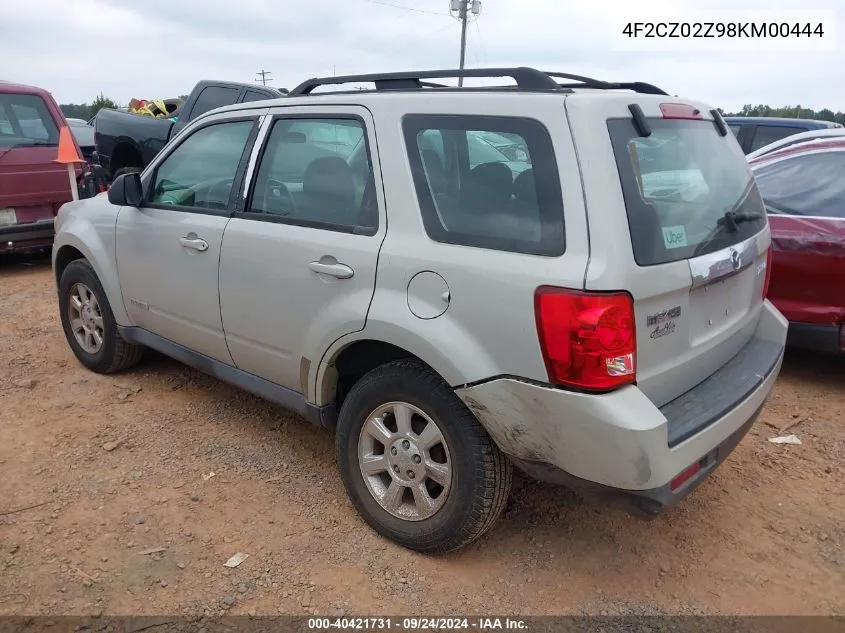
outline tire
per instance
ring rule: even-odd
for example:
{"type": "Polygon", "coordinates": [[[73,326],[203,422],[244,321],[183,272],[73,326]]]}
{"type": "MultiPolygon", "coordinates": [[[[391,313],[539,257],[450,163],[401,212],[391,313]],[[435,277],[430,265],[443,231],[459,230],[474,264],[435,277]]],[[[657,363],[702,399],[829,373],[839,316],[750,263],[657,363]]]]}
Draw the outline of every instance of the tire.
{"type": "MultiPolygon", "coordinates": [[[[379,533],[405,547],[423,553],[441,553],[459,549],[480,537],[495,523],[507,503],[512,481],[512,465],[494,443],[475,417],[442,379],[418,360],[400,360],[375,368],[355,384],[344,401],[338,419],[336,442],[340,473],[351,502],[366,522],[379,533]],[[413,433],[409,435],[396,434],[379,447],[363,429],[369,417],[391,403],[400,403],[411,410],[413,433]],[[432,501],[441,506],[428,517],[423,513],[411,517],[412,507],[419,507],[416,495],[420,488],[400,496],[389,494],[399,476],[406,477],[405,484],[431,486],[433,499],[439,487],[446,496],[432,501]],[[436,460],[452,472],[447,489],[422,473],[409,480],[411,469],[416,468],[429,473],[426,464],[436,460]],[[384,472],[364,478],[359,460],[359,449],[373,461],[384,457],[375,468],[387,467],[384,472]],[[438,429],[444,443],[426,450],[419,441],[428,432],[425,417],[438,429]],[[386,497],[400,498],[400,510],[388,511],[372,490],[375,486],[384,491],[386,497]],[[411,451],[419,449],[421,453],[402,454],[402,437],[414,438],[411,451]],[[422,462],[403,462],[397,467],[397,460],[417,459],[422,454],[422,462]],[[398,467],[401,474],[390,473],[398,467]]],[[[384,418],[384,427],[397,427],[389,412],[384,418]]],[[[431,506],[422,505],[427,513],[431,506]]]]}
{"type": "Polygon", "coordinates": [[[115,319],[100,281],[90,264],[84,259],[72,261],[63,271],[59,284],[59,298],[60,316],[66,339],[78,360],[88,369],[100,374],[110,374],[125,370],[139,363],[143,356],[145,348],[125,341],[119,333],[115,319]],[[85,349],[74,332],[71,322],[71,305],[73,296],[80,297],[81,288],[87,288],[93,297],[92,306],[97,305],[89,315],[100,316],[102,325],[101,343],[98,349],[85,349]]]}
{"type": "Polygon", "coordinates": [[[112,181],[116,180],[118,177],[128,173],[137,173],[141,171],[140,167],[128,166],[126,167],[122,167],[115,171],[112,177],[112,181]]]}

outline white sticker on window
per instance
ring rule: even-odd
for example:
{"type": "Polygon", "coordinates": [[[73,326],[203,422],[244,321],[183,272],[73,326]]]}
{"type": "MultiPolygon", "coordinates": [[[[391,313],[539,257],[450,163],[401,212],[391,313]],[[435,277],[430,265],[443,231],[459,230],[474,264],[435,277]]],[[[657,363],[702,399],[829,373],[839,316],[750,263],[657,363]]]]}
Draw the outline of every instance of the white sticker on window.
{"type": "Polygon", "coordinates": [[[664,227],[662,228],[664,244],[667,249],[679,248],[688,246],[684,225],[677,225],[679,226],[664,227]]]}

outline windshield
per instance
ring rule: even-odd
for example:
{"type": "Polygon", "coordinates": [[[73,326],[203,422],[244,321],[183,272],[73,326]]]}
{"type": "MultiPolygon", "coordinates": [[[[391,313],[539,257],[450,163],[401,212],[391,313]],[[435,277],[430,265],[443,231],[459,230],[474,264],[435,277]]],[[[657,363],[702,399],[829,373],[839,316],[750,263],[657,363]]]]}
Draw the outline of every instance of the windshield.
{"type": "Polygon", "coordinates": [[[93,127],[85,123],[79,124],[71,121],[70,126],[72,133],[78,144],[82,147],[95,145],[94,134],[95,131],[93,127]]]}
{"type": "Polygon", "coordinates": [[[42,98],[36,95],[6,93],[0,95],[0,150],[15,147],[41,145],[58,145],[58,129],[42,98]]]}
{"type": "Polygon", "coordinates": [[[741,149],[733,136],[721,137],[711,121],[648,119],[653,133],[647,137],[640,137],[631,119],[607,121],[624,195],[635,258],[639,265],[646,266],[686,259],[724,248],[748,238],[762,230],[766,222],[763,203],[741,149]],[[725,221],[726,214],[737,221],[725,221]]]}

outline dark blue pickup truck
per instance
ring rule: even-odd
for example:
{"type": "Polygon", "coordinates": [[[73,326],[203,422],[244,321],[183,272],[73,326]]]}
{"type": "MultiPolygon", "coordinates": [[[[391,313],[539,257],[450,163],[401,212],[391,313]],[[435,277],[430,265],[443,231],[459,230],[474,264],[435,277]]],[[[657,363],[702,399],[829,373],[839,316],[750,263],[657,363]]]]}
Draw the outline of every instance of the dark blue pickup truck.
{"type": "Polygon", "coordinates": [[[285,95],[281,91],[261,85],[203,80],[196,85],[183,105],[170,118],[157,118],[108,109],[101,110],[95,118],[95,151],[93,160],[101,165],[112,178],[120,170],[139,170],[144,168],[169,140],[192,120],[210,110],[231,104],[279,98],[285,95]]]}

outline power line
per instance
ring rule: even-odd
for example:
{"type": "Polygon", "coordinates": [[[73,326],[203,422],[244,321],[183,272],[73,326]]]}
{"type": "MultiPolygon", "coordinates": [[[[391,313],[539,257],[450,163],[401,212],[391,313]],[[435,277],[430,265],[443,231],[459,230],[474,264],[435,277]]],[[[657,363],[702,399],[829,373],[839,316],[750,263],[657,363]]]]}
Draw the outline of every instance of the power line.
{"type": "Polygon", "coordinates": [[[260,78],[257,77],[255,81],[257,82],[260,81],[265,87],[268,80],[272,80],[271,73],[262,69],[259,73],[257,73],[260,78]]]}
{"type": "Polygon", "coordinates": [[[380,0],[364,0],[364,1],[384,6],[391,7],[397,9],[433,15],[444,16],[449,17],[449,14],[432,11],[421,9],[398,5],[380,0]]]}
{"type": "Polygon", "coordinates": [[[474,22],[477,32],[479,45],[481,52],[482,58],[485,64],[488,63],[488,57],[485,45],[484,45],[480,29],[479,23],[477,20],[474,22]]]}

